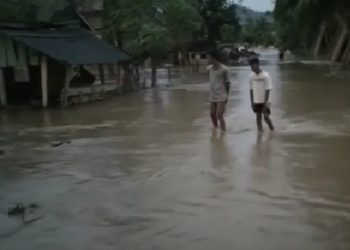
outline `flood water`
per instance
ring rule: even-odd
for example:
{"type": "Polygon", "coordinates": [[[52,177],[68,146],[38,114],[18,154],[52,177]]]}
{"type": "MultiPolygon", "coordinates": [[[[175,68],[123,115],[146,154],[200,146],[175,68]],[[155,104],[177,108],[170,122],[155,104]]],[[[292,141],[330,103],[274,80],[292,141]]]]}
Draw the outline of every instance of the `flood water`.
{"type": "Polygon", "coordinates": [[[260,137],[257,133],[249,102],[249,88],[246,81],[249,71],[247,66],[231,67],[233,85],[227,112],[228,132],[224,135],[212,133],[208,117],[208,83],[185,83],[131,94],[96,103],[68,109],[43,111],[11,108],[0,113],[0,246],[1,250],[166,250],[258,250],[346,250],[350,249],[350,79],[336,73],[327,65],[280,64],[273,60],[277,55],[263,55],[268,62],[262,67],[270,73],[274,82],[272,115],[277,131],[272,134],[267,131],[260,137]],[[29,204],[34,202],[40,207],[26,214],[26,219],[7,216],[7,209],[17,203],[29,204]],[[53,148],[51,143],[68,139],[72,142],[53,148]]]}

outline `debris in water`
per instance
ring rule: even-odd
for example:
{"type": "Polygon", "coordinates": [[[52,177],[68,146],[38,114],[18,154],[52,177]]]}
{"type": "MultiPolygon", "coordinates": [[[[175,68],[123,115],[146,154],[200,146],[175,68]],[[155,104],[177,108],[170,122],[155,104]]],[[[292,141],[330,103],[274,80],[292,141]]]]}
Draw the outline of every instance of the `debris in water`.
{"type": "Polygon", "coordinates": [[[72,142],[69,140],[63,140],[65,141],[56,142],[51,144],[52,147],[58,147],[64,144],[69,144],[72,142]]]}
{"type": "Polygon", "coordinates": [[[39,208],[39,205],[35,203],[31,203],[30,205],[26,207],[23,203],[18,203],[20,204],[17,204],[13,207],[8,209],[8,216],[24,216],[26,214],[27,210],[31,210],[39,208]]]}
{"type": "Polygon", "coordinates": [[[34,209],[40,208],[39,207],[39,205],[35,203],[31,203],[29,206],[29,208],[34,209]]]}
{"type": "Polygon", "coordinates": [[[16,204],[15,207],[9,208],[8,211],[8,215],[11,216],[16,216],[21,215],[23,216],[25,214],[26,210],[25,206],[21,203],[20,204],[16,204]]]}
{"type": "Polygon", "coordinates": [[[28,220],[24,221],[25,224],[28,224],[33,223],[40,220],[44,218],[43,216],[41,216],[28,220]]]}

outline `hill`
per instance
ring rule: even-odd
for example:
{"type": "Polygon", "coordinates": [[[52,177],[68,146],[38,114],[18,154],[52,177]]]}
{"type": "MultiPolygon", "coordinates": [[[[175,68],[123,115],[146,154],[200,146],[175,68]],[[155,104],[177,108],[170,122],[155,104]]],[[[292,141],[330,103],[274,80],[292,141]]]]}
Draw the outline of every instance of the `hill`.
{"type": "Polygon", "coordinates": [[[254,22],[262,18],[265,18],[267,22],[272,23],[273,21],[273,17],[271,12],[261,12],[255,11],[251,9],[241,5],[236,4],[236,14],[240,21],[242,25],[246,24],[250,18],[254,22]]]}

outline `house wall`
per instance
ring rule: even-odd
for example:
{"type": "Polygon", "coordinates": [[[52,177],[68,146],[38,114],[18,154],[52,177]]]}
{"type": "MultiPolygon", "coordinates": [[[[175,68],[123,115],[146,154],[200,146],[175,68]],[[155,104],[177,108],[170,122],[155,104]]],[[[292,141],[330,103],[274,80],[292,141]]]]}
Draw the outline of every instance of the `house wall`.
{"type": "MultiPolygon", "coordinates": [[[[9,104],[23,104],[35,102],[40,103],[42,98],[41,79],[41,70],[40,66],[28,66],[28,72],[29,77],[28,81],[16,81],[15,76],[16,72],[15,67],[7,67],[3,69],[7,95],[9,104]]],[[[65,75],[65,66],[54,61],[49,59],[48,62],[48,94],[49,104],[53,104],[59,102],[62,89],[64,85],[65,75]]]]}
{"type": "MultiPolygon", "coordinates": [[[[40,102],[42,94],[41,85],[41,76],[40,59],[41,55],[19,43],[15,42],[9,38],[0,35],[0,66],[3,70],[7,98],[9,104],[23,104],[33,102],[40,102]]],[[[53,60],[48,59],[48,91],[49,101],[52,102],[58,100],[65,81],[65,66],[53,60]]]]}
{"type": "Polygon", "coordinates": [[[209,59],[209,56],[207,52],[189,52],[189,61],[191,65],[195,65],[199,64],[201,65],[208,64],[209,62],[208,57],[209,59]]]}
{"type": "Polygon", "coordinates": [[[59,63],[57,61],[50,59],[48,59],[48,91],[49,101],[50,103],[59,102],[62,89],[64,87],[65,81],[66,72],[66,68],[65,64],[59,63]]]}
{"type": "Polygon", "coordinates": [[[40,73],[40,66],[28,66],[28,74],[29,78],[28,81],[17,81],[15,78],[16,71],[15,67],[7,67],[3,68],[4,77],[7,95],[7,99],[9,104],[23,104],[31,102],[34,100],[40,100],[41,96],[40,73]]]}

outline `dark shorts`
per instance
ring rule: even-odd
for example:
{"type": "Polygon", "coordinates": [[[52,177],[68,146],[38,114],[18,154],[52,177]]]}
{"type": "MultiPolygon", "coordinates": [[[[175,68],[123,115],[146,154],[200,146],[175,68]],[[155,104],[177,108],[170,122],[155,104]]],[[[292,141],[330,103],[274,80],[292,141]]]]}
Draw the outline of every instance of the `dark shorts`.
{"type": "Polygon", "coordinates": [[[272,109],[268,108],[264,110],[264,104],[262,103],[257,103],[253,104],[253,111],[257,114],[264,114],[262,113],[270,115],[271,114],[271,110],[272,109]]]}

